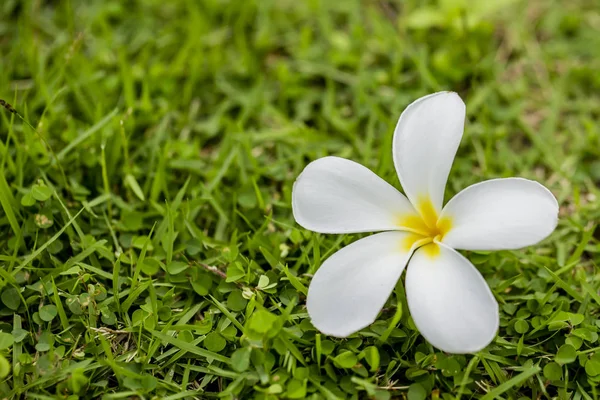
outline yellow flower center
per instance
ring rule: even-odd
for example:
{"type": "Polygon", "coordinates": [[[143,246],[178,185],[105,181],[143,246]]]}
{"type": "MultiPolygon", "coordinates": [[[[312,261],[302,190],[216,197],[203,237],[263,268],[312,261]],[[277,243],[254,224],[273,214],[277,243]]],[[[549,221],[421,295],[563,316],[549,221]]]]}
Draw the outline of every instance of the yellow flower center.
{"type": "Polygon", "coordinates": [[[412,233],[403,240],[402,246],[403,250],[408,251],[416,244],[420,247],[428,254],[433,257],[439,255],[439,247],[434,241],[441,241],[444,236],[452,227],[452,220],[448,217],[439,218],[439,217],[429,197],[420,199],[416,207],[419,215],[405,215],[398,217],[397,225],[408,230],[412,233]]]}

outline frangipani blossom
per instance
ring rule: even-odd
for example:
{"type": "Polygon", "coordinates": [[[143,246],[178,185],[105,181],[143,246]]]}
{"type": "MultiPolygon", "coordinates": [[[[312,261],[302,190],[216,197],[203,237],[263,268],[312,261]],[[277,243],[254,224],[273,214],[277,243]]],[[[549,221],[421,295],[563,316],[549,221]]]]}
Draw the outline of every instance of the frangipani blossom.
{"type": "Polygon", "coordinates": [[[435,347],[450,353],[471,353],[486,347],[495,337],[499,324],[498,304],[482,275],[468,260],[455,250],[488,250],[517,249],[532,245],[547,237],[557,226],[558,203],[550,191],[537,182],[519,178],[493,179],[470,186],[459,193],[443,207],[445,185],[464,129],[465,105],[455,92],[440,92],[422,98],[409,105],[400,117],[394,133],[393,158],[397,173],[406,196],[365,167],[352,161],[336,157],[324,157],[309,164],[295,181],[292,194],[294,219],[304,228],[317,232],[339,234],[384,231],[359,240],[340,250],[327,259],[315,274],[308,289],[307,306],[313,325],[323,333],[338,337],[345,337],[373,323],[406,267],[405,286],[409,310],[419,331],[435,347]]]}

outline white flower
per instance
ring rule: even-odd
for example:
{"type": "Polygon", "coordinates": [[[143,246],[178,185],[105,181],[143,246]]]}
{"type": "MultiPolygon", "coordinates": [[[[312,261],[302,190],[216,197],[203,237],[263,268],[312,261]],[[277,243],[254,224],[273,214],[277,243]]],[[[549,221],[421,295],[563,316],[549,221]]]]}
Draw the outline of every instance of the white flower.
{"type": "Polygon", "coordinates": [[[421,98],[410,105],[401,115],[395,130],[393,142],[393,157],[396,170],[407,197],[362,165],[339,157],[324,157],[309,164],[295,182],[292,195],[294,217],[302,227],[316,232],[338,234],[385,231],[359,240],[335,253],[324,262],[313,278],[308,291],[307,306],[313,325],[322,332],[337,337],[345,337],[373,323],[408,263],[405,286],[409,309],[419,331],[433,346],[450,353],[471,353],[486,347],[495,337],[499,324],[498,304],[484,279],[471,263],[454,249],[473,250],[518,249],[537,243],[549,235],[557,225],[558,203],[550,191],[537,182],[519,178],[494,179],[470,186],[459,193],[443,207],[443,196],[448,175],[463,133],[466,106],[455,92],[440,92],[421,98]]]}

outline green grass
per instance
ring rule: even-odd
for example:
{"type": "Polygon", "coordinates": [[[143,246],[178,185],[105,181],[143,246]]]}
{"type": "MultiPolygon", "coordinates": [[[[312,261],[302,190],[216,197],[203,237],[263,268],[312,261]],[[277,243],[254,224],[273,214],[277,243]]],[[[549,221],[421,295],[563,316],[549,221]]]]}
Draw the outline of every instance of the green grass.
{"type": "Polygon", "coordinates": [[[598,399],[600,375],[600,229],[595,228],[600,218],[600,16],[595,0],[489,2],[495,6],[462,6],[460,0],[444,0],[418,9],[419,1],[233,1],[3,0],[0,4],[0,95],[37,128],[36,132],[8,110],[0,109],[0,398],[190,399],[195,398],[409,398],[598,399]],[[293,180],[308,162],[324,155],[338,155],[363,163],[398,187],[391,157],[392,132],[400,112],[417,97],[439,90],[457,90],[467,103],[467,128],[449,179],[447,198],[468,185],[489,178],[515,176],[537,179],[552,190],[562,206],[557,231],[541,244],[520,251],[468,254],[491,286],[501,307],[501,328],[495,342],[477,355],[446,356],[426,343],[411,323],[402,286],[392,295],[376,323],[344,341],[321,335],[311,326],[304,304],[309,280],[324,259],[359,236],[318,235],[304,230],[293,222],[290,203],[293,180]]]}

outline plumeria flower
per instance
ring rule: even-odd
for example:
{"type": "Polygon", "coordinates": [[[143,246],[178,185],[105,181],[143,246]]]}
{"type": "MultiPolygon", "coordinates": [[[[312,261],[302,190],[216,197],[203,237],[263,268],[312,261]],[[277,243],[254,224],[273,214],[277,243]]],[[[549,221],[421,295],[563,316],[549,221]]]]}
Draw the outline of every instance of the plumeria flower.
{"type": "Polygon", "coordinates": [[[292,194],[294,219],[303,227],[316,232],[341,234],[384,231],[359,240],[340,250],[327,259],[314,275],[308,290],[307,308],[313,324],[320,331],[331,336],[346,337],[373,323],[407,265],[405,288],[409,309],[418,331],[434,346],[449,353],[471,353],[483,349],[494,339],[499,325],[498,305],[484,278],[468,260],[455,250],[490,250],[517,249],[532,245],[547,237],[557,226],[558,203],[550,191],[537,182],[520,178],[493,179],[470,186],[459,193],[443,207],[445,185],[464,129],[465,104],[455,92],[440,92],[422,98],[409,105],[400,117],[394,133],[393,156],[395,167],[406,197],[366,167],[352,161],[336,157],[324,157],[309,164],[295,181],[292,194]]]}

